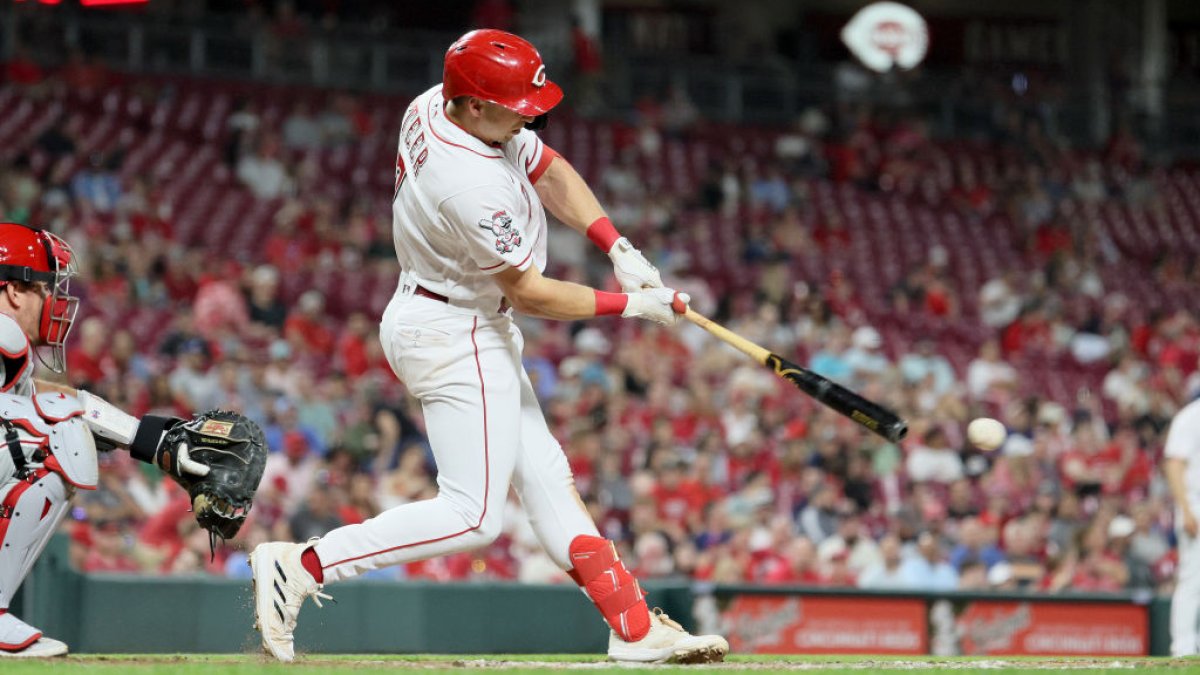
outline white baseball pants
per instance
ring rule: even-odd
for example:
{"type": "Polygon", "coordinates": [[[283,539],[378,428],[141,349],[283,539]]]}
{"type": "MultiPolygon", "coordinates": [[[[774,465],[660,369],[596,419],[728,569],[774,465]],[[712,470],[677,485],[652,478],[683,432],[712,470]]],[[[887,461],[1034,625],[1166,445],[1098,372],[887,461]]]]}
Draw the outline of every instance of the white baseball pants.
{"type": "Polygon", "coordinates": [[[1178,657],[1197,654],[1197,622],[1200,612],[1200,540],[1189,536],[1182,528],[1182,517],[1177,508],[1175,518],[1177,539],[1178,561],[1176,571],[1176,584],[1172,599],[1170,620],[1171,636],[1171,656],[1178,657]]]}
{"type": "Polygon", "coordinates": [[[509,484],[515,487],[535,531],[551,558],[565,570],[571,568],[567,549],[575,536],[599,534],[577,494],[566,458],[550,432],[521,361],[523,337],[508,313],[461,307],[413,294],[411,286],[401,286],[382,317],[381,341],[392,368],[422,405],[427,432],[438,469],[438,495],[433,499],[398,506],[360,524],[341,527],[327,534],[315,546],[327,582],[351,578],[367,571],[485,546],[499,536],[509,484]]]}

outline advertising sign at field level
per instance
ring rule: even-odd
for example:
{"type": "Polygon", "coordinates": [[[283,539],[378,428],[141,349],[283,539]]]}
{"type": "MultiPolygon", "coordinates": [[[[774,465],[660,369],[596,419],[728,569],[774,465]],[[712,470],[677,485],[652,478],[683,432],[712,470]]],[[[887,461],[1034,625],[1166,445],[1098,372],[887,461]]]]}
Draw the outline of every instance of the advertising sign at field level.
{"type": "Polygon", "coordinates": [[[828,654],[870,653],[875,654],[926,654],[929,646],[926,618],[926,602],[921,599],[856,597],[797,597],[740,595],[734,598],[722,614],[722,627],[734,653],[787,654],[819,653],[828,654]]]}
{"type": "MultiPolygon", "coordinates": [[[[1061,655],[1128,656],[1149,654],[1147,608],[1139,605],[1098,603],[1078,604],[1044,602],[974,601],[962,606],[952,625],[961,653],[968,655],[1061,655]]],[[[935,646],[939,641],[938,602],[931,614],[935,646]]]]}

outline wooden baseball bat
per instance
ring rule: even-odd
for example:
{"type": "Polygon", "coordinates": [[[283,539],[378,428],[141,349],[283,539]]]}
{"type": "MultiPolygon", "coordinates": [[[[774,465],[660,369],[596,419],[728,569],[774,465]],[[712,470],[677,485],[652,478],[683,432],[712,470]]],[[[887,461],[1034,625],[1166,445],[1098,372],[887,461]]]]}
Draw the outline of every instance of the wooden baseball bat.
{"type": "Polygon", "coordinates": [[[774,374],[789,381],[814,399],[889,441],[898,442],[906,436],[908,428],[906,422],[895,413],[881,405],[866,399],[854,392],[820,375],[798,365],[735,333],[688,307],[684,316],[688,320],[772,370],[774,374]]]}

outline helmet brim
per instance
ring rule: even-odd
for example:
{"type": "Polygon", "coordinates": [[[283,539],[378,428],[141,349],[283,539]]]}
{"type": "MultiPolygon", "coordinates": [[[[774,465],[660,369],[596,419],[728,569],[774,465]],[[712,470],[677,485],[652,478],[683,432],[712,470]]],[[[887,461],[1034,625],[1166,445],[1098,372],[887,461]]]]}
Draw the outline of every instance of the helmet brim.
{"type": "Polygon", "coordinates": [[[502,103],[499,104],[521,115],[536,117],[548,112],[562,101],[564,94],[561,88],[554,82],[547,80],[544,85],[529,95],[511,105],[502,103]]]}

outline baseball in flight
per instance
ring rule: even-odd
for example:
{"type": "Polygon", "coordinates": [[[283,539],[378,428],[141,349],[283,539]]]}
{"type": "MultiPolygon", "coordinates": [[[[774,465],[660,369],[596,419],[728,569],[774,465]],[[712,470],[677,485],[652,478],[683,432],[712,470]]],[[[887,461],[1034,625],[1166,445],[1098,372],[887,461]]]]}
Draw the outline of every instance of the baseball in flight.
{"type": "Polygon", "coordinates": [[[967,438],[972,445],[982,450],[991,451],[1001,446],[1006,438],[1006,430],[1003,424],[994,418],[976,418],[969,423],[967,429],[967,438]]]}

